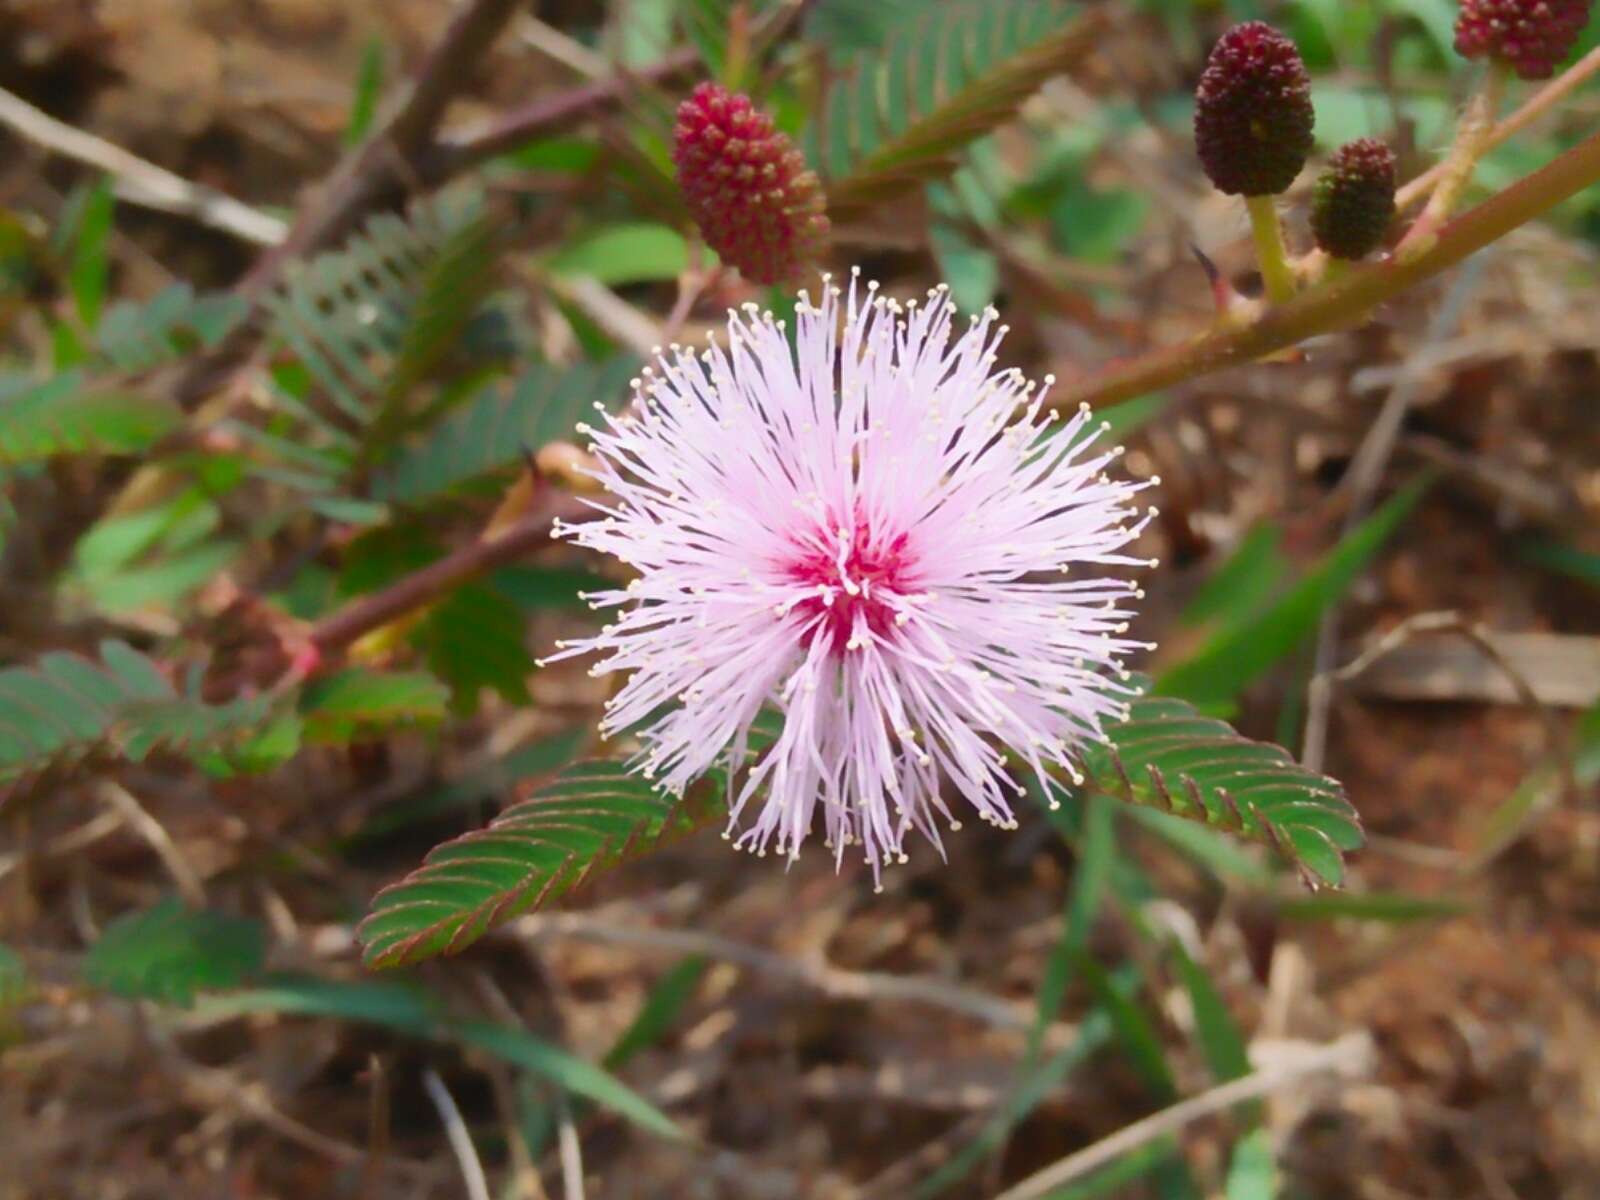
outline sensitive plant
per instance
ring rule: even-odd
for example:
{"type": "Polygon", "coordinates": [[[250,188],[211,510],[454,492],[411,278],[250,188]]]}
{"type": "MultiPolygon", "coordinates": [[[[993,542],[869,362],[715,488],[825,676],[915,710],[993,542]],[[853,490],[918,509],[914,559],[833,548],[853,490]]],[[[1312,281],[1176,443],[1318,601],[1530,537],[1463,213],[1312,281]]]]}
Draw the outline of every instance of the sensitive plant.
{"type": "MultiPolygon", "coordinates": [[[[1317,161],[1311,77],[1292,38],[1257,21],[1223,32],[1201,71],[1193,122],[1197,169],[1246,210],[1262,283],[1213,274],[1214,319],[1177,344],[1036,387],[1014,368],[994,309],[960,315],[947,287],[903,291],[827,281],[907,210],[927,202],[939,264],[959,287],[961,237],[1014,219],[970,202],[988,138],[1083,58],[1100,19],[1065,4],[1004,0],[912,21],[869,48],[833,47],[819,70],[786,15],[727,5],[684,55],[461,136],[439,134],[438,90],[420,87],[356,144],[344,179],[235,293],[203,297],[180,285],[146,304],[104,304],[112,188],[88,191],[69,234],[71,313],[52,334],[47,379],[15,372],[0,380],[0,462],[16,476],[80,456],[142,461],[62,571],[61,604],[126,634],[10,667],[0,690],[0,820],[27,811],[59,781],[168,761],[203,786],[235,786],[410,729],[461,731],[480,704],[534,708],[529,682],[587,665],[611,690],[587,760],[539,762],[539,787],[378,894],[359,933],[371,966],[395,966],[451,951],[678,836],[720,827],[738,847],[791,860],[816,839],[844,872],[861,856],[874,880],[926,838],[957,872],[971,869],[971,846],[946,836],[968,812],[1005,829],[1118,803],[1267,845],[1313,885],[1338,885],[1361,830],[1339,784],[1174,696],[1150,695],[1137,599],[1159,574],[1143,538],[1160,481],[1122,463],[1100,410],[1349,326],[1600,180],[1600,139],[1592,137],[1463,212],[1483,155],[1565,96],[1560,80],[1502,120],[1506,87],[1558,71],[1591,6],[1464,1],[1455,33],[1461,54],[1488,60],[1440,164],[1401,186],[1390,147],[1364,137],[1317,161]],[[540,300],[593,361],[566,366],[537,357],[499,272],[542,213],[493,209],[481,184],[543,171],[626,183],[633,221],[534,256],[540,300]],[[613,291],[640,284],[669,288],[671,309],[654,352],[613,291]],[[742,302],[704,349],[670,345],[687,320],[742,302]],[[604,155],[552,135],[603,110],[614,146],[604,155]],[[585,622],[585,599],[604,620],[537,647],[552,622],[585,622]],[[686,96],[672,111],[629,90],[640,81],[686,96]],[[365,216],[368,223],[336,249],[328,240],[365,216]]],[[[112,927],[85,966],[94,987],[180,1004],[261,978],[260,930],[166,907],[112,927]]],[[[1156,685],[1220,710],[1259,672],[1249,645],[1172,668],[1156,685]]],[[[656,1133],[673,1128],[654,1108],[533,1042],[518,1053],[656,1133]]],[[[1408,490],[1333,551],[1316,581],[1350,581],[1415,502],[1408,490]]],[[[470,61],[501,28],[495,4],[468,4],[429,69],[470,61]]],[[[1256,640],[1304,644],[1304,623],[1286,600],[1256,640]]],[[[405,1028],[472,1041],[453,1021],[405,1008],[405,1028]]],[[[0,956],[0,1009],[24,973],[0,956]]]]}

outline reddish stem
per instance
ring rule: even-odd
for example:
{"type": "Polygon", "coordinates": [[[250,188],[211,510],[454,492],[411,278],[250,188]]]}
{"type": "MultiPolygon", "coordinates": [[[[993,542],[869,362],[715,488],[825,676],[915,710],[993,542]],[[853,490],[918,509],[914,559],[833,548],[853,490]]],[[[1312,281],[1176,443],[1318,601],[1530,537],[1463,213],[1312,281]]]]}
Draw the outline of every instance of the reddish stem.
{"type": "Polygon", "coordinates": [[[388,624],[429,603],[463,583],[550,543],[557,520],[575,521],[591,514],[593,509],[569,494],[557,493],[548,504],[492,536],[483,537],[372,594],[359,598],[312,626],[308,641],[321,653],[324,662],[371,631],[388,624]]]}

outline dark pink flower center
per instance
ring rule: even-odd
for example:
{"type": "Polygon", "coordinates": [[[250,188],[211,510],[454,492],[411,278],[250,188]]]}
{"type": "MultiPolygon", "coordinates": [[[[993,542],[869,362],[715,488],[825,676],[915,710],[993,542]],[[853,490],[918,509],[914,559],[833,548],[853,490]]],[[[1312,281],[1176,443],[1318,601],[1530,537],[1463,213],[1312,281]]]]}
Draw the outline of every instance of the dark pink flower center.
{"type": "Polygon", "coordinates": [[[827,637],[832,654],[845,654],[859,614],[870,631],[879,636],[888,636],[895,627],[895,597],[905,595],[910,565],[907,550],[908,537],[903,532],[888,542],[877,542],[863,523],[855,524],[850,544],[843,554],[806,546],[787,570],[791,579],[816,590],[793,608],[809,625],[804,645],[809,648],[818,636],[827,637]],[[821,617],[821,624],[810,624],[821,617]]]}

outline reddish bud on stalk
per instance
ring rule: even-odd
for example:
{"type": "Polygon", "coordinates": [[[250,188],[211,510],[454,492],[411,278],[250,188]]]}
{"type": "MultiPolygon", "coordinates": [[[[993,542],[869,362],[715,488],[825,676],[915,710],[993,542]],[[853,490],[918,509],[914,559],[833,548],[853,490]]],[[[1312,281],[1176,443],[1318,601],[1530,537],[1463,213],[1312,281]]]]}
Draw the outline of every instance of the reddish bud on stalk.
{"type": "Polygon", "coordinates": [[[1234,26],[1215,44],[1197,89],[1194,126],[1198,154],[1208,178],[1224,193],[1251,197],[1281,194],[1293,183],[1312,149],[1314,117],[1308,73],[1293,41],[1266,23],[1255,21],[1234,26]]]}
{"type": "Polygon", "coordinates": [[[732,93],[713,83],[702,83],[678,109],[674,154],[679,184],[708,245],[753,283],[768,284],[794,280],[818,255],[829,229],[820,183],[792,142],[745,95],[732,93]]]}
{"type": "Polygon", "coordinates": [[[1455,31],[1455,49],[1466,58],[1488,57],[1502,61],[1525,80],[1549,79],[1560,63],[1568,56],[1589,20],[1593,0],[1461,0],[1455,31]]]}
{"type": "Polygon", "coordinates": [[[1318,247],[1336,258],[1353,260],[1363,258],[1383,244],[1396,210],[1396,162],[1394,152],[1378,139],[1362,138],[1338,148],[1314,188],[1311,212],[1312,229],[1318,247]]]}

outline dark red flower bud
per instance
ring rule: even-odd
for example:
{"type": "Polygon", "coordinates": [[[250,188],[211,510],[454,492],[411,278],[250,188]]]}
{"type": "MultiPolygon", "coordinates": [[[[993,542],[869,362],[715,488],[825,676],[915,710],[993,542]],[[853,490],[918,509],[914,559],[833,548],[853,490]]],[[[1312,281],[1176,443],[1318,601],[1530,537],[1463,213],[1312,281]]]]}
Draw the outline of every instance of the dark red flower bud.
{"type": "Polygon", "coordinates": [[[1394,152],[1378,139],[1364,138],[1340,146],[1314,187],[1310,220],[1317,245],[1333,257],[1354,260],[1365,256],[1382,245],[1396,210],[1396,162],[1394,152]]]}
{"type": "Polygon", "coordinates": [[[1286,191],[1303,167],[1313,145],[1314,114],[1308,73],[1293,41],[1264,22],[1255,21],[1238,25],[1227,31],[1213,49],[1196,92],[1195,134],[1198,154],[1208,177],[1224,193],[1248,196],[1274,195],[1286,191]]]}
{"type": "Polygon", "coordinates": [[[680,187],[708,245],[754,284],[792,282],[817,256],[829,230],[820,183],[790,139],[745,95],[732,93],[713,83],[702,83],[678,109],[674,154],[680,187]]]}
{"type": "Polygon", "coordinates": [[[1550,79],[1559,64],[1568,56],[1589,20],[1593,0],[1461,0],[1455,31],[1455,48],[1466,58],[1489,57],[1503,61],[1525,80],[1550,79]]]}

